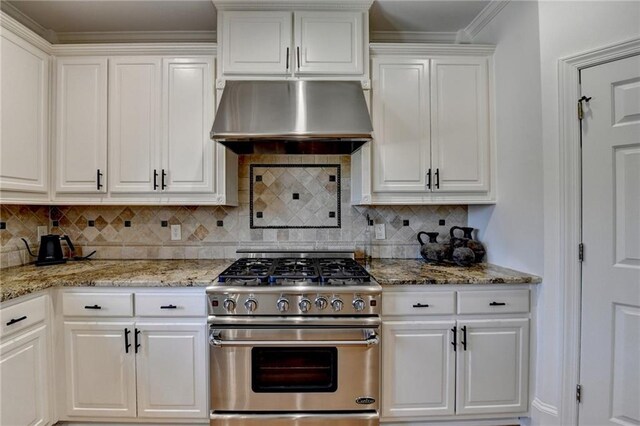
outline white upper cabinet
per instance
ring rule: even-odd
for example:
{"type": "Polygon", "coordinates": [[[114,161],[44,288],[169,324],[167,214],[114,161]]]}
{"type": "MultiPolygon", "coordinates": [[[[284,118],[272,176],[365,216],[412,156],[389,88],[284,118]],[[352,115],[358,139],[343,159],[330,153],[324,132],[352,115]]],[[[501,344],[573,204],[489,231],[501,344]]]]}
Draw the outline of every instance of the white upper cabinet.
{"type": "Polygon", "coordinates": [[[296,61],[295,74],[364,74],[364,45],[363,14],[358,12],[326,12],[305,11],[294,13],[294,38],[296,61]]]}
{"type": "Polygon", "coordinates": [[[109,74],[109,186],[110,192],[152,192],[158,189],[161,183],[160,156],[161,62],[160,57],[116,57],[110,59],[109,74]]]}
{"type": "Polygon", "coordinates": [[[432,165],[435,174],[434,191],[441,192],[487,192],[489,188],[489,120],[488,81],[488,61],[486,57],[473,58],[445,58],[432,60],[431,97],[431,113],[432,131],[431,135],[432,165]]]}
{"type": "Polygon", "coordinates": [[[374,128],[373,171],[373,191],[406,191],[429,192],[427,172],[431,166],[429,108],[429,60],[391,58],[374,58],[372,75],[373,107],[372,115],[374,128]]]}
{"type": "Polygon", "coordinates": [[[214,192],[215,144],[208,138],[214,116],[213,73],[213,57],[203,57],[201,58],[163,58],[163,70],[162,169],[165,174],[165,191],[170,192],[214,192]]]}
{"type": "Polygon", "coordinates": [[[0,190],[48,194],[48,164],[49,118],[48,113],[49,91],[49,55],[12,33],[3,29],[0,38],[0,86],[2,97],[2,106],[0,114],[0,190]]]}
{"type": "Polygon", "coordinates": [[[55,192],[105,193],[107,189],[106,179],[107,173],[107,58],[102,57],[57,58],[56,75],[56,101],[55,120],[56,126],[55,153],[55,192]]]}
{"type": "Polygon", "coordinates": [[[314,10],[292,11],[266,11],[224,10],[220,11],[218,38],[222,68],[219,76],[223,79],[264,77],[269,78],[340,76],[344,78],[368,78],[368,41],[366,20],[368,15],[367,11],[356,11],[352,9],[340,11],[320,11],[314,10]]]}
{"type": "Polygon", "coordinates": [[[292,12],[250,11],[230,11],[224,13],[222,21],[222,72],[229,75],[242,74],[288,75],[291,71],[290,60],[292,12]]]}
{"type": "Polygon", "coordinates": [[[352,158],[352,167],[357,173],[352,174],[352,200],[356,204],[495,204],[495,145],[492,132],[492,56],[494,47],[482,45],[444,46],[388,44],[372,44],[372,121],[374,130],[372,142],[352,158]]]}

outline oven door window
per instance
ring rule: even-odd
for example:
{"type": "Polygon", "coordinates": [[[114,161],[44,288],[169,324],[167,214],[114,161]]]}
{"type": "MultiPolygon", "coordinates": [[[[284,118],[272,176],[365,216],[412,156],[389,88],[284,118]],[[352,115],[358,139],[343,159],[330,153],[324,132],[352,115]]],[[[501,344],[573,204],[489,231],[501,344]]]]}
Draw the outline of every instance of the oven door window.
{"type": "Polygon", "coordinates": [[[252,352],[252,390],[257,393],[290,392],[336,392],[337,386],[338,350],[334,347],[315,347],[293,348],[253,347],[252,352]]]}

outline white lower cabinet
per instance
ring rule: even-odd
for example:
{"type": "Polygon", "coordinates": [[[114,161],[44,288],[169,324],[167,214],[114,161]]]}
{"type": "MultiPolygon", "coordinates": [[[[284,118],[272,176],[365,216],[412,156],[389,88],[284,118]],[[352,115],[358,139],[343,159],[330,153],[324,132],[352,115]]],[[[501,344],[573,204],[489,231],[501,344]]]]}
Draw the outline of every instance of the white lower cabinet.
{"type": "Polygon", "coordinates": [[[134,326],[133,321],[120,321],[118,322],[65,322],[64,327],[65,344],[66,390],[67,412],[69,416],[104,417],[136,417],[136,400],[135,357],[132,343],[134,326]]]}
{"type": "Polygon", "coordinates": [[[458,419],[518,417],[527,414],[528,407],[529,347],[529,290],[495,291],[416,291],[413,285],[411,291],[388,291],[383,296],[383,326],[382,419],[386,421],[432,419],[458,419]],[[455,297],[478,306],[481,315],[465,315],[460,309],[454,310],[451,302],[455,297]],[[526,306],[522,314],[503,314],[512,306],[526,306]]]}
{"type": "Polygon", "coordinates": [[[200,323],[143,323],[136,323],[136,330],[139,334],[138,340],[140,345],[136,357],[138,408],[137,416],[148,418],[203,418],[207,416],[206,392],[208,379],[205,370],[206,343],[205,326],[200,323]]]}
{"type": "Polygon", "coordinates": [[[465,343],[463,350],[458,353],[457,367],[457,383],[456,414],[467,414],[517,413],[527,411],[528,405],[529,319],[491,319],[489,320],[470,320],[458,321],[457,326],[465,343]]]}
{"type": "Polygon", "coordinates": [[[0,424],[9,426],[28,425],[46,425],[51,423],[49,405],[49,386],[48,373],[50,369],[48,358],[48,331],[46,325],[42,325],[0,345],[0,393],[1,397],[0,416],[0,424]]]}
{"type": "Polygon", "coordinates": [[[64,321],[64,342],[60,356],[64,363],[65,389],[62,396],[65,400],[62,420],[83,421],[131,421],[148,419],[169,420],[180,419],[186,423],[195,421],[200,422],[208,418],[208,393],[206,321],[202,309],[192,309],[194,304],[206,306],[205,293],[186,291],[157,293],[129,291],[95,292],[85,289],[64,292],[59,299],[63,305],[64,321]],[[122,299],[121,309],[116,309],[112,302],[115,295],[122,299]],[[78,303],[91,309],[76,309],[78,303]],[[155,317],[140,317],[156,311],[155,317]],[[171,310],[162,309],[167,306],[174,306],[171,310]]]}
{"type": "Polygon", "coordinates": [[[415,417],[439,415],[451,415],[455,413],[455,353],[450,343],[455,321],[391,321],[383,324],[383,357],[384,361],[383,380],[384,395],[382,403],[383,415],[390,417],[415,417]]]}

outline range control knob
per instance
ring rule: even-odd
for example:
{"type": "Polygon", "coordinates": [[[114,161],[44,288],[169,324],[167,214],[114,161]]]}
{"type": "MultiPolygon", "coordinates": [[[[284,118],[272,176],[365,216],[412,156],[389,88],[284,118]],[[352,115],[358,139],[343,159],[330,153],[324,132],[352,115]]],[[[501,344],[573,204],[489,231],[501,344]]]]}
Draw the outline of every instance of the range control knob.
{"type": "Polygon", "coordinates": [[[236,307],[236,303],[235,300],[228,298],[223,301],[223,306],[225,310],[229,312],[234,311],[236,307]]]}
{"type": "Polygon", "coordinates": [[[361,298],[355,298],[352,303],[354,310],[360,312],[358,311],[363,311],[365,307],[365,303],[363,299],[361,298]]]}
{"type": "Polygon", "coordinates": [[[309,299],[303,298],[305,299],[300,300],[299,305],[300,310],[304,313],[308,312],[310,310],[311,306],[311,302],[309,299]]]}
{"type": "Polygon", "coordinates": [[[253,312],[257,309],[258,305],[257,301],[254,299],[250,298],[245,301],[244,306],[248,312],[253,312]]]}
{"type": "Polygon", "coordinates": [[[331,306],[334,311],[337,312],[342,310],[344,304],[342,300],[338,298],[331,300],[331,306]]]}
{"type": "Polygon", "coordinates": [[[323,310],[327,307],[328,303],[327,299],[324,297],[320,296],[315,299],[315,305],[318,310],[323,310]]]}
{"type": "Polygon", "coordinates": [[[284,312],[288,311],[289,307],[289,301],[285,298],[281,298],[277,301],[276,306],[277,308],[280,313],[284,313],[284,312]]]}

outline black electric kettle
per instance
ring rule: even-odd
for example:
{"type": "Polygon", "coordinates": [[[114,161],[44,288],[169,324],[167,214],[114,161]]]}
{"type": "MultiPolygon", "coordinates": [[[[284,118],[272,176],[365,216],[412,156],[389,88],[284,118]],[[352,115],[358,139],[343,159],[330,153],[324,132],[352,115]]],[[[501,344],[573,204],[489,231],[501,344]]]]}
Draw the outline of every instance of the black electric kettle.
{"type": "MultiPolygon", "coordinates": [[[[61,244],[61,240],[66,241],[69,248],[73,255],[75,249],[70,239],[67,235],[58,235],[51,234],[47,235],[41,236],[39,251],[35,265],[37,266],[41,266],[65,263],[68,259],[64,257],[61,244]]],[[[26,246],[29,253],[32,257],[36,257],[31,251],[27,241],[23,237],[22,239],[26,246]]]]}

